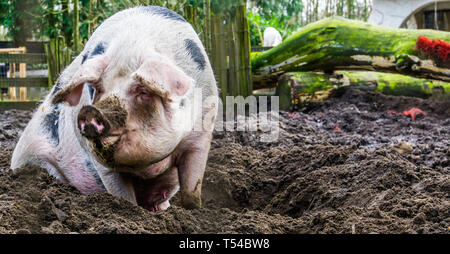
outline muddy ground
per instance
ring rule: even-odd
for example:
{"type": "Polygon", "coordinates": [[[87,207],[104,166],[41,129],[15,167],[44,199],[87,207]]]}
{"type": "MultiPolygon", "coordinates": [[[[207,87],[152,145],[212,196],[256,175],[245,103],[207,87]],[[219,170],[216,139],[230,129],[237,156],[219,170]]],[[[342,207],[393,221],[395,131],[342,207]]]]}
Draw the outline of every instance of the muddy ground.
{"type": "Polygon", "coordinates": [[[450,103],[406,97],[393,97],[353,90],[343,90],[333,98],[304,112],[293,114],[281,111],[279,140],[271,143],[260,142],[262,133],[215,132],[203,185],[204,208],[197,210],[185,210],[179,206],[178,195],[173,199],[172,206],[166,211],[150,212],[106,193],[84,196],[73,188],[59,183],[40,168],[28,167],[13,173],[8,170],[12,150],[22,130],[33,112],[12,110],[0,113],[0,233],[261,233],[450,233],[450,103]],[[429,114],[412,121],[410,117],[388,113],[388,109],[402,111],[416,106],[429,114]]]}

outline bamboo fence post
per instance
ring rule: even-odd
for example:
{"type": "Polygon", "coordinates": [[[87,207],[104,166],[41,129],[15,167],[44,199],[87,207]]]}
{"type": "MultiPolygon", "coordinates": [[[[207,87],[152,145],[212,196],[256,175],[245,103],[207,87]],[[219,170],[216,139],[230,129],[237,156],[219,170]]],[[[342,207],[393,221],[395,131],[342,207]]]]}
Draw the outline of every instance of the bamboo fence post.
{"type": "Polygon", "coordinates": [[[236,22],[235,18],[230,15],[227,18],[228,22],[226,28],[227,29],[226,38],[228,46],[228,71],[229,75],[228,84],[228,88],[229,90],[228,95],[232,96],[236,96],[239,92],[238,87],[239,89],[239,82],[238,75],[239,63],[236,52],[238,48],[239,41],[236,37],[237,33],[236,32],[236,22]]]}
{"type": "Polygon", "coordinates": [[[58,77],[60,72],[68,65],[69,65],[72,59],[71,51],[68,49],[64,38],[60,38],[58,39],[50,40],[49,43],[44,45],[45,52],[47,57],[48,71],[49,88],[51,88],[56,81],[58,77]]]}
{"type": "Polygon", "coordinates": [[[246,16],[246,9],[245,5],[241,13],[243,17],[243,26],[244,30],[243,34],[244,38],[243,43],[244,43],[243,48],[244,52],[245,70],[244,68],[245,74],[245,80],[247,91],[247,95],[252,95],[253,93],[253,85],[251,67],[251,57],[250,59],[251,51],[251,45],[250,34],[249,23],[246,16]]]}
{"type": "Polygon", "coordinates": [[[246,11],[246,5],[241,5],[236,8],[236,19],[238,39],[237,52],[236,56],[238,57],[239,61],[238,78],[239,76],[239,94],[244,96],[248,96],[252,94],[252,90],[250,66],[250,52],[251,50],[249,33],[248,24],[245,13],[246,11]]]}
{"type": "Polygon", "coordinates": [[[195,27],[194,18],[194,9],[192,5],[188,4],[184,6],[184,15],[187,21],[194,27],[195,27]]]}
{"type": "Polygon", "coordinates": [[[78,53],[80,44],[79,24],[79,0],[73,0],[74,7],[73,11],[74,19],[73,29],[74,35],[73,34],[74,43],[73,48],[76,53],[78,53]]]}
{"type": "Polygon", "coordinates": [[[212,27],[213,31],[212,35],[212,53],[215,57],[213,59],[213,63],[214,72],[216,76],[216,80],[218,81],[218,85],[223,103],[225,103],[228,90],[227,87],[227,78],[226,57],[224,43],[225,45],[224,34],[224,27],[223,23],[224,19],[222,14],[216,14],[212,16],[212,27]]]}
{"type": "Polygon", "coordinates": [[[211,59],[212,45],[212,32],[211,17],[210,0],[205,0],[204,3],[204,27],[203,32],[204,42],[207,54],[208,54],[209,59],[211,59]]]}

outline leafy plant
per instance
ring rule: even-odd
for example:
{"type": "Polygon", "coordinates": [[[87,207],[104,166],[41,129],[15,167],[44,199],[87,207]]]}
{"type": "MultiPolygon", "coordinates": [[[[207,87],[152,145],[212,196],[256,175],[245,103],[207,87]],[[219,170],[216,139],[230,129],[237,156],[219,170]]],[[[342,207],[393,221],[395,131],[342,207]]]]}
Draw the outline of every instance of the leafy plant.
{"type": "Polygon", "coordinates": [[[302,0],[296,0],[292,1],[290,0],[254,0],[252,2],[253,6],[247,9],[247,16],[250,26],[251,45],[262,45],[262,34],[267,27],[272,27],[278,30],[284,39],[289,36],[301,26],[300,20],[303,7],[302,0]]]}
{"type": "Polygon", "coordinates": [[[32,38],[32,36],[40,27],[40,20],[38,19],[39,13],[39,9],[38,0],[2,0],[0,3],[0,24],[8,30],[7,35],[8,37],[13,38],[16,42],[20,43],[32,38]]]}

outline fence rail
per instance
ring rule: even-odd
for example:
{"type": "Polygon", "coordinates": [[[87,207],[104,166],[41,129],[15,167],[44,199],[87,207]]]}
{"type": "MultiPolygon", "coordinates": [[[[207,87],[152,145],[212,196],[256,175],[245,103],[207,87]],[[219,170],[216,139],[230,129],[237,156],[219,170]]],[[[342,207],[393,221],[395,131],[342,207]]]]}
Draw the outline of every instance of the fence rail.
{"type": "MultiPolygon", "coordinates": [[[[50,83],[48,77],[27,77],[26,64],[47,64],[47,58],[46,54],[40,52],[38,53],[27,53],[26,47],[12,48],[8,47],[6,48],[0,48],[0,63],[9,63],[9,77],[6,77],[6,73],[0,79],[0,88],[2,88],[2,100],[0,103],[0,110],[11,109],[28,109],[35,108],[39,102],[34,100],[29,100],[27,94],[29,88],[35,87],[39,88],[44,87],[48,87],[50,83]],[[9,90],[9,100],[3,102],[3,93],[9,90]],[[19,77],[16,77],[16,71],[19,71],[19,77]],[[19,87],[19,96],[17,96],[17,87],[19,87]]],[[[3,42],[2,46],[7,45],[3,42]]],[[[44,46],[42,42],[42,49],[44,46]]],[[[38,44],[32,44],[35,46],[38,44]]]]}
{"type": "Polygon", "coordinates": [[[39,105],[40,101],[7,101],[9,102],[0,101],[0,110],[18,109],[23,110],[33,109],[35,108],[39,105]]]}
{"type": "Polygon", "coordinates": [[[45,54],[37,53],[16,54],[12,54],[0,53],[0,62],[5,63],[21,63],[34,64],[47,63],[47,59],[45,54]]]}
{"type": "Polygon", "coordinates": [[[0,78],[0,87],[4,88],[9,87],[48,87],[48,78],[46,77],[30,77],[26,78],[0,78]]]}

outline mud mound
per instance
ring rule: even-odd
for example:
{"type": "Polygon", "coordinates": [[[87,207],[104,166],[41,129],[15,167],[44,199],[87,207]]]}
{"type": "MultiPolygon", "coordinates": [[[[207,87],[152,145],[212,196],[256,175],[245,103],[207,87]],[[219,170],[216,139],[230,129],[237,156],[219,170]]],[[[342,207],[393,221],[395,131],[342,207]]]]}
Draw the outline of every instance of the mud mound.
{"type": "Polygon", "coordinates": [[[279,139],[272,143],[261,142],[262,132],[245,133],[241,132],[215,132],[203,185],[203,198],[204,208],[196,210],[185,210],[179,206],[178,195],[173,200],[173,204],[167,211],[150,212],[106,193],[84,196],[72,187],[59,183],[42,169],[35,167],[27,167],[13,173],[8,169],[11,152],[18,137],[32,113],[24,111],[8,111],[0,113],[2,130],[0,140],[0,233],[7,233],[371,233],[450,233],[450,122],[447,102],[403,97],[394,97],[345,89],[331,99],[305,112],[281,112],[279,139]],[[406,116],[389,114],[388,110],[402,111],[417,106],[429,114],[413,121],[406,116]]]}

